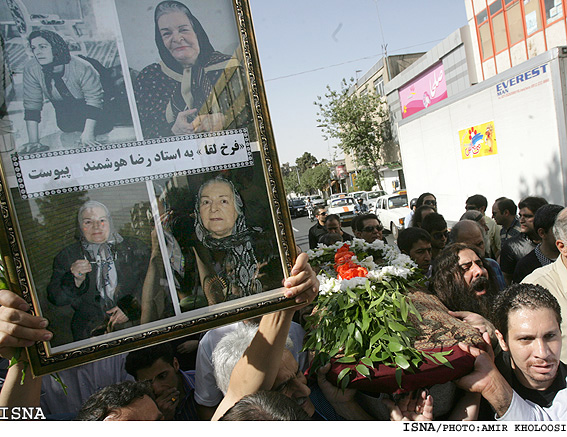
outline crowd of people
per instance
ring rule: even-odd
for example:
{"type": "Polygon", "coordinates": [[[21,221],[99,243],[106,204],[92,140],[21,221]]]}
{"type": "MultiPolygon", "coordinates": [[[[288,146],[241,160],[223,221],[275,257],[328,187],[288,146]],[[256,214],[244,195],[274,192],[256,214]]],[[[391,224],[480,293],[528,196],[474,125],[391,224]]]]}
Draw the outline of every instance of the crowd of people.
{"type": "MultiPolygon", "coordinates": [[[[59,372],[69,391],[64,397],[61,386],[48,377],[20,380],[23,362],[9,368],[0,396],[0,407],[40,406],[49,418],[87,420],[495,420],[567,420],[567,353],[562,347],[565,330],[565,286],[567,282],[567,209],[538,197],[526,197],[517,204],[509,198],[498,198],[492,207],[492,218],[485,215],[488,207],[486,197],[478,195],[467,198],[462,219],[449,229],[432,193],[425,193],[413,202],[406,229],[400,231],[396,243],[400,251],[408,255],[423,273],[429,293],[436,295],[452,315],[479,330],[485,343],[473,346],[460,343],[458,347],[475,358],[473,371],[446,386],[436,386],[400,397],[383,394],[370,403],[363,400],[369,395],[353,389],[340,390],[326,378],[330,364],[319,369],[315,377],[307,378],[310,354],[302,349],[304,335],[303,314],[317,295],[319,284],[305,254],[300,254],[289,278],[283,282],[287,295],[303,306],[210,330],[200,338],[194,367],[181,365],[177,349],[166,343],[59,372]]],[[[10,359],[19,348],[52,338],[45,319],[29,314],[24,300],[7,290],[0,290],[0,356],[10,359]]],[[[352,235],[342,229],[340,217],[326,214],[325,207],[314,209],[317,221],[309,232],[310,247],[360,238],[370,243],[384,239],[382,224],[375,214],[361,213],[352,221],[352,235]]]]}

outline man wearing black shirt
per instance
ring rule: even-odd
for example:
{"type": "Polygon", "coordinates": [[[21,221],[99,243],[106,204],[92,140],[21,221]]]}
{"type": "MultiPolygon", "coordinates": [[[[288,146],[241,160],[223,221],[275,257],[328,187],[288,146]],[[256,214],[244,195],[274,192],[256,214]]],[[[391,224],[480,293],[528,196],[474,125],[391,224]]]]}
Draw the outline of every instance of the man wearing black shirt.
{"type": "Polygon", "coordinates": [[[314,249],[318,246],[319,239],[322,235],[327,233],[325,227],[325,223],[327,215],[326,207],[319,207],[314,207],[314,213],[317,220],[317,223],[309,229],[308,237],[309,237],[309,249],[314,249]]]}
{"type": "MultiPolygon", "coordinates": [[[[548,290],[538,285],[528,284],[514,284],[498,295],[494,303],[493,321],[502,352],[495,360],[496,367],[519,396],[544,408],[550,407],[559,391],[566,390],[567,366],[560,361],[561,347],[561,310],[558,302],[548,290]]],[[[487,419],[481,415],[480,420],[487,419]]]]}

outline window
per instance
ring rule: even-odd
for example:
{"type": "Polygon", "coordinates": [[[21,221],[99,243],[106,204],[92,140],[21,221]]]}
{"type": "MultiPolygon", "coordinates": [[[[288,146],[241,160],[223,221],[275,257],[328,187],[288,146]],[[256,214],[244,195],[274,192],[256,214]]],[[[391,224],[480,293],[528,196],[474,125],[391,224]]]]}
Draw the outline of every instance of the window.
{"type": "Polygon", "coordinates": [[[544,5],[546,16],[546,23],[550,23],[558,19],[563,16],[562,4],[561,0],[544,0],[544,5]]]}
{"type": "Polygon", "coordinates": [[[497,0],[489,6],[489,8],[491,16],[495,15],[497,12],[501,11],[502,7],[502,0],[497,0]]]}
{"type": "Polygon", "coordinates": [[[500,52],[508,47],[508,43],[507,38],[505,22],[504,18],[504,14],[505,13],[501,12],[492,18],[493,31],[494,37],[494,44],[496,53],[500,52]]]}
{"type": "Polygon", "coordinates": [[[477,25],[479,25],[486,21],[488,17],[488,13],[486,9],[476,15],[477,21],[477,25]]]}
{"type": "Polygon", "coordinates": [[[492,40],[489,23],[487,20],[483,25],[479,26],[479,33],[480,37],[481,47],[482,56],[483,60],[490,58],[494,55],[492,43],[492,40]]]}
{"type": "Polygon", "coordinates": [[[541,29],[542,25],[541,11],[539,5],[539,0],[524,0],[525,19],[526,25],[527,34],[528,36],[541,29]]]}
{"type": "Polygon", "coordinates": [[[513,4],[507,7],[506,12],[507,17],[510,40],[510,45],[512,46],[524,39],[524,34],[523,23],[520,4],[518,1],[513,4]]]}
{"type": "Polygon", "coordinates": [[[384,85],[384,81],[382,76],[374,81],[374,88],[377,95],[383,96],[385,92],[384,85]]]}

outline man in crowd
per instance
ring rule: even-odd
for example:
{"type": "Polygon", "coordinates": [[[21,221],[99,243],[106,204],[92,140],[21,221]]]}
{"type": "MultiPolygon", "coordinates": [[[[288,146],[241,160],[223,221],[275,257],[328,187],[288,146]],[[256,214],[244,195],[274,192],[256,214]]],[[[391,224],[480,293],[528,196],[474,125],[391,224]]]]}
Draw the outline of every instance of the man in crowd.
{"type": "MultiPolygon", "coordinates": [[[[339,420],[343,418],[351,420],[368,420],[372,419],[359,405],[354,399],[355,390],[349,389],[343,391],[332,385],[325,377],[326,372],[330,369],[329,365],[319,370],[317,385],[309,387],[307,380],[290,351],[293,345],[288,336],[278,365],[275,361],[272,367],[277,370],[271,386],[266,389],[282,393],[300,405],[310,417],[327,420],[339,420]]],[[[213,353],[213,363],[218,387],[225,393],[229,390],[229,384],[236,371],[235,366],[243,355],[256,334],[257,328],[251,325],[240,325],[238,329],[226,335],[218,344],[213,353]]]]}
{"type": "Polygon", "coordinates": [[[474,371],[457,381],[457,385],[466,390],[479,393],[490,403],[498,420],[522,421],[547,420],[567,420],[567,396],[566,381],[567,373],[565,364],[559,361],[562,348],[561,333],[562,317],[558,302],[545,288],[526,284],[514,284],[498,297],[495,304],[494,319],[500,344],[504,352],[495,364],[490,353],[471,346],[459,344],[462,349],[475,357],[474,371]]]}
{"type": "Polygon", "coordinates": [[[467,311],[479,314],[486,318],[490,315],[492,302],[498,291],[495,278],[491,276],[485,267],[483,261],[474,247],[459,243],[454,243],[445,248],[434,261],[433,272],[429,285],[430,289],[443,303],[450,311],[467,311]]]}
{"type": "MultiPolygon", "coordinates": [[[[567,209],[563,209],[557,216],[553,229],[556,240],[556,246],[560,254],[554,262],[546,266],[536,269],[529,275],[525,277],[522,283],[535,284],[540,285],[548,289],[551,293],[558,301],[562,309],[562,319],[561,328],[563,341],[566,341],[567,325],[567,295],[565,291],[567,288],[567,209]]],[[[567,348],[564,348],[561,354],[561,360],[567,363],[567,348]]]]}
{"type": "Polygon", "coordinates": [[[556,245],[556,239],[553,231],[553,227],[556,217],[563,208],[561,205],[548,204],[539,208],[534,217],[534,227],[541,240],[535,249],[519,260],[514,271],[513,280],[514,283],[519,283],[528,275],[538,268],[550,264],[556,260],[559,255],[556,245]]]}
{"type": "Polygon", "coordinates": [[[481,258],[486,262],[486,266],[490,268],[491,272],[495,277],[497,281],[499,290],[506,288],[506,283],[499,265],[494,259],[488,258],[486,256],[483,229],[478,222],[470,220],[461,220],[454,225],[451,232],[451,241],[454,243],[462,243],[476,248],[481,258]]]}
{"type": "Polygon", "coordinates": [[[404,219],[404,229],[406,229],[412,226],[412,223],[413,217],[417,207],[417,198],[413,198],[410,202],[410,211],[406,216],[404,219]]]}
{"type": "Polygon", "coordinates": [[[539,208],[547,204],[546,200],[540,197],[527,197],[519,203],[519,212],[521,232],[518,236],[508,239],[503,245],[500,257],[500,265],[508,284],[512,282],[513,275],[517,262],[531,251],[535,249],[536,245],[540,242],[540,238],[535,229],[533,221],[535,214],[539,208]]]}
{"type": "Polygon", "coordinates": [[[326,233],[325,226],[325,222],[327,215],[327,211],[326,207],[322,206],[314,206],[314,213],[317,220],[317,223],[310,228],[308,233],[309,245],[309,249],[314,249],[318,246],[319,239],[322,235],[326,233]]]}
{"type": "Polygon", "coordinates": [[[498,224],[493,219],[486,215],[486,210],[488,206],[488,202],[485,196],[478,194],[469,197],[466,201],[465,209],[468,211],[473,210],[481,212],[484,216],[485,223],[488,228],[487,237],[488,246],[485,248],[486,256],[494,259],[498,259],[501,250],[500,229],[498,224]]]}
{"type": "Polygon", "coordinates": [[[198,420],[197,412],[194,397],[194,381],[188,373],[180,369],[179,363],[170,344],[164,343],[156,346],[142,349],[129,353],[126,359],[125,366],[127,372],[134,377],[136,381],[149,381],[155,397],[155,401],[163,415],[165,420],[198,420]]]}
{"type": "Polygon", "coordinates": [[[512,200],[505,197],[499,197],[492,206],[492,217],[497,224],[501,226],[500,233],[501,245],[509,239],[517,236],[520,234],[521,230],[519,219],[516,214],[517,210],[517,206],[512,200]]]}
{"type": "Polygon", "coordinates": [[[357,203],[354,208],[356,214],[364,214],[368,212],[368,207],[365,203],[364,205],[363,199],[359,197],[357,200],[357,203]]]}
{"type": "Polygon", "coordinates": [[[449,235],[446,222],[443,216],[437,213],[429,213],[422,221],[421,228],[427,231],[431,235],[432,253],[432,259],[434,259],[447,244],[449,235]]]}
{"type": "Polygon", "coordinates": [[[379,219],[375,214],[369,213],[357,217],[353,220],[352,227],[354,233],[357,238],[364,239],[367,243],[371,243],[377,240],[383,240],[383,227],[379,219]]]}
{"type": "Polygon", "coordinates": [[[428,232],[421,228],[415,227],[411,227],[400,231],[397,241],[397,245],[401,252],[409,256],[416,263],[423,274],[430,276],[431,258],[432,249],[431,242],[431,237],[428,232]]]}
{"type": "Polygon", "coordinates": [[[561,309],[558,302],[548,290],[538,285],[528,284],[514,284],[496,297],[494,304],[492,319],[501,348],[503,352],[496,357],[495,364],[514,390],[523,398],[544,407],[550,407],[558,391],[566,388],[567,366],[559,360],[562,348],[561,337],[561,309]]]}
{"type": "Polygon", "coordinates": [[[325,229],[328,234],[336,234],[340,235],[343,241],[353,241],[353,236],[342,230],[341,224],[341,220],[339,216],[335,214],[330,214],[332,215],[328,215],[325,221],[325,229]]]}

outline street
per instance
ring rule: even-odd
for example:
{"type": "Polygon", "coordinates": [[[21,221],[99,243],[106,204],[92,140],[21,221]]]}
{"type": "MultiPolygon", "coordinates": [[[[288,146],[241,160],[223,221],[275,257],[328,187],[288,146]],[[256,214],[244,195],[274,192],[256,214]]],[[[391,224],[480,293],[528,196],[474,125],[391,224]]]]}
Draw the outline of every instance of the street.
{"type": "MultiPolygon", "coordinates": [[[[294,237],[297,245],[303,250],[301,251],[306,251],[309,249],[308,234],[310,227],[314,225],[315,221],[311,222],[307,216],[303,217],[292,219],[292,225],[294,233],[294,237]]],[[[386,239],[389,244],[394,244],[390,231],[384,231],[384,235],[386,239]]],[[[349,234],[354,235],[354,233],[350,226],[346,226],[342,229],[349,234]]]]}

